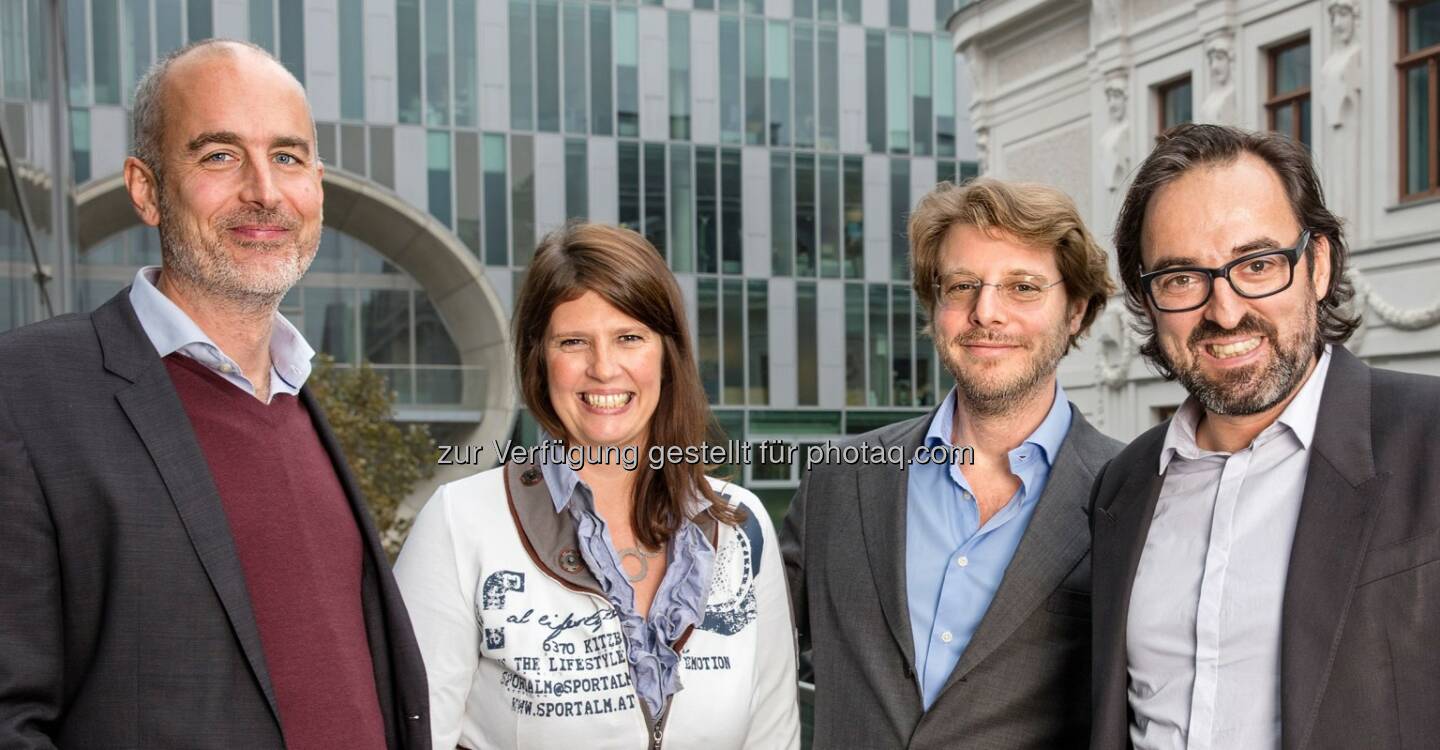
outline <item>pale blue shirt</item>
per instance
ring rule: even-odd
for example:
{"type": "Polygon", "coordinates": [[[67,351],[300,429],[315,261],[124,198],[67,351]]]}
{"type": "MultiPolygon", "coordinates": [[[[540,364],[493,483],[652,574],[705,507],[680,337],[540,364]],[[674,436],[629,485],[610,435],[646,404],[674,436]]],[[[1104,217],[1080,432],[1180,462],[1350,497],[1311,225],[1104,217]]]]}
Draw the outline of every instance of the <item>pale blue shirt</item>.
{"type": "MultiPolygon", "coordinates": [[[[620,558],[611,541],[606,520],[595,510],[592,490],[568,464],[540,461],[540,467],[557,514],[567,512],[575,519],[580,552],[618,615],[627,644],[627,657],[637,696],[644,701],[653,718],[662,714],[667,699],[683,687],[680,680],[679,655],[672,646],[687,629],[702,622],[716,552],[701,528],[686,517],[668,547],[666,571],[651,603],[648,619],[635,608],[633,586],[623,570],[620,558]]],[[[552,439],[542,431],[540,437],[542,443],[552,439]]]]}
{"type": "MultiPolygon", "coordinates": [[[[156,287],[161,267],[148,265],[137,272],[130,290],[130,302],[143,329],[161,358],[177,352],[202,364],[253,396],[256,390],[236,362],[218,347],[190,317],[156,287]]],[[[274,316],[270,345],[272,365],[271,400],[278,393],[297,394],[310,374],[315,353],[298,330],[277,311],[274,316]]]]}
{"type": "MultiPolygon", "coordinates": [[[[980,527],[977,501],[959,464],[914,464],[908,468],[906,521],[906,577],[908,606],[915,649],[917,679],[926,711],[935,702],[973,636],[995,594],[1043,493],[1053,462],[1071,426],[1072,414],[1064,390],[1057,383],[1051,410],[1032,434],[1008,455],[1011,470],[1022,484],[1010,501],[980,527]]],[[[951,445],[956,396],[953,388],[934,416],[924,439],[924,446],[951,445]]]]}
{"type": "Polygon", "coordinates": [[[1279,748],[1281,732],[1281,624],[1286,577],[1330,355],[1328,345],[1309,377],[1277,419],[1244,448],[1231,454],[1199,448],[1196,430],[1204,409],[1190,397],[1170,421],[1157,468],[1164,479],[1131,591],[1127,627],[1128,700],[1134,716],[1129,735],[1136,749],[1279,748]]]}

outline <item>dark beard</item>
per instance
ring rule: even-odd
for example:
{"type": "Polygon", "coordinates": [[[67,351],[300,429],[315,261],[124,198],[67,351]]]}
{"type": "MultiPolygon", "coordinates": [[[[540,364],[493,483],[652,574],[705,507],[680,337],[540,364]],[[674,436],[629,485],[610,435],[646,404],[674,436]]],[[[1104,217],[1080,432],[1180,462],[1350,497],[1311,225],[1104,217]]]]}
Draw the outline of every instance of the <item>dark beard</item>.
{"type": "Polygon", "coordinates": [[[1267,411],[1288,398],[1303,382],[1319,342],[1313,304],[1305,308],[1310,311],[1297,334],[1286,341],[1281,341],[1274,326],[1248,313],[1233,329],[1223,329],[1212,321],[1203,319],[1192,332],[1187,343],[1193,357],[1191,366],[1185,368],[1173,367],[1178,380],[1195,399],[1210,413],[1227,416],[1253,415],[1267,411]],[[1274,355],[1262,369],[1250,368],[1228,373],[1218,379],[1209,378],[1200,372],[1201,339],[1234,334],[1253,334],[1263,336],[1271,343],[1274,355]]]}

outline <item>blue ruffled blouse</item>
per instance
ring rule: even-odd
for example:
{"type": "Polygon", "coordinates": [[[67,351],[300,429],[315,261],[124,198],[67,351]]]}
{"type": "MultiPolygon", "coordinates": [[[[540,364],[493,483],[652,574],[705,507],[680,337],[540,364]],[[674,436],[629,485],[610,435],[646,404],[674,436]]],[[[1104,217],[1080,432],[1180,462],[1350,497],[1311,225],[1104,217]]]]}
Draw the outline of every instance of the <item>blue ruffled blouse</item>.
{"type": "Polygon", "coordinates": [[[637,695],[646,704],[652,717],[658,717],[667,699],[682,688],[679,673],[679,655],[671,646],[688,628],[701,622],[716,552],[700,527],[686,518],[668,547],[666,571],[650,607],[648,619],[636,611],[634,590],[621,565],[620,558],[611,541],[606,520],[596,512],[592,490],[568,464],[543,462],[539,464],[557,513],[569,512],[577,524],[580,552],[608,599],[617,612],[626,641],[629,667],[637,695]]]}

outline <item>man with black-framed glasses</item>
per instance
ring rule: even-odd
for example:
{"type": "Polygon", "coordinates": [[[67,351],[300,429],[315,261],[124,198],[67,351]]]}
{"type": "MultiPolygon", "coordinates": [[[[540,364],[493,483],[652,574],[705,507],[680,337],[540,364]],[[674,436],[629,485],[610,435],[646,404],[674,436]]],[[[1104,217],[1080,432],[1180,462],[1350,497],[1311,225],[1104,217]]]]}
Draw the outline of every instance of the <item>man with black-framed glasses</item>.
{"type": "Polygon", "coordinates": [[[1213,125],[1187,125],[1168,132],[1140,167],[1118,218],[1115,241],[1128,309],[1140,320],[1143,353],[1165,378],[1179,380],[1190,396],[1170,420],[1139,437],[1107,466],[1096,483],[1090,506],[1093,546],[1095,748],[1210,748],[1401,747],[1429,745],[1440,735],[1440,660],[1433,643],[1440,630],[1440,473],[1427,458],[1440,435],[1440,379],[1369,368],[1342,346],[1360,321],[1345,305],[1352,298],[1341,220],[1326,209],[1309,151],[1284,136],[1213,125]]]}

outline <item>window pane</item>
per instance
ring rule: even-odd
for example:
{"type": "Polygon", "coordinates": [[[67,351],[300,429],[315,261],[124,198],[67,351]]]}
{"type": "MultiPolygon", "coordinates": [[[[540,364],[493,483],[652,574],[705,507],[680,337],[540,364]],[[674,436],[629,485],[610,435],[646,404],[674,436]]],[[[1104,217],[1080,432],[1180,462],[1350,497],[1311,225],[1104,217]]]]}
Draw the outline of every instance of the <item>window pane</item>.
{"type": "Polygon", "coordinates": [[[498,134],[484,134],[482,155],[484,210],[484,239],[486,264],[507,266],[509,258],[507,197],[508,185],[506,162],[505,136],[498,134]]]}
{"type": "Polygon", "coordinates": [[[908,153],[910,148],[910,93],[908,40],[904,32],[891,32],[888,38],[887,51],[888,55],[887,64],[889,79],[887,85],[887,120],[889,136],[888,146],[891,153],[908,153]]]}
{"type": "Polygon", "coordinates": [[[1307,97],[1301,101],[1299,106],[1300,112],[1300,140],[1304,145],[1309,146],[1312,144],[1311,135],[1311,99],[1307,97]]]}
{"type": "MultiPolygon", "coordinates": [[[[455,131],[455,143],[453,172],[455,185],[456,233],[477,258],[481,258],[481,184],[482,178],[479,135],[475,132],[455,131]]],[[[354,126],[357,131],[363,132],[359,126],[354,126]]],[[[347,133],[346,144],[350,140],[347,133]]]]}
{"type": "Polygon", "coordinates": [[[866,32],[867,141],[871,152],[884,153],[886,149],[886,113],[885,38],[882,32],[870,30],[866,32]]]}
{"type": "Polygon", "coordinates": [[[713,273],[718,271],[719,260],[718,243],[719,218],[718,207],[718,170],[715,150],[711,148],[697,148],[695,155],[696,197],[696,217],[697,271],[704,273],[713,273]]]}
{"type": "Polygon", "coordinates": [[[766,143],[766,128],[765,79],[766,71],[765,50],[766,42],[764,21],[759,19],[747,19],[745,26],[745,87],[746,143],[761,145],[766,143]]]}
{"type": "Polygon", "coordinates": [[[797,358],[797,403],[803,406],[818,406],[818,355],[816,330],[818,326],[817,292],[815,282],[802,282],[796,284],[797,296],[796,340],[798,345],[797,358]]]}
{"type": "Polygon", "coordinates": [[[766,57],[769,64],[770,98],[770,145],[791,145],[791,30],[782,23],[771,22],[769,28],[769,51],[766,57]]]}
{"type": "Polygon", "coordinates": [[[618,134],[622,136],[638,136],[638,31],[636,11],[628,9],[616,9],[614,48],[616,63],[616,85],[618,134]]]}
{"type": "Polygon", "coordinates": [[[588,120],[586,96],[585,46],[586,42],[585,19],[585,10],[583,6],[566,4],[563,9],[564,34],[565,42],[562,51],[564,58],[564,114],[566,132],[584,134],[587,130],[588,120]]]}
{"type": "Polygon", "coordinates": [[[690,26],[689,13],[673,12],[669,13],[668,46],[670,134],[671,139],[687,140],[690,136],[690,26]]]}
{"type": "Polygon", "coordinates": [[[1407,53],[1440,44],[1440,2],[1431,1],[1407,9],[1407,29],[1408,33],[1407,46],[1407,53]]]}
{"type": "Polygon", "coordinates": [[[911,332],[913,336],[915,357],[915,406],[933,406],[938,403],[934,383],[934,364],[935,352],[930,338],[921,334],[920,329],[924,322],[923,309],[918,299],[909,294],[913,301],[912,307],[913,317],[911,332]]]}
{"type": "Polygon", "coordinates": [[[320,352],[328,354],[340,363],[356,364],[356,355],[353,289],[313,287],[307,286],[303,288],[303,318],[305,339],[320,352]]]}
{"type": "Polygon", "coordinates": [[[454,0],[454,30],[455,70],[454,110],[455,125],[463,127],[474,127],[478,125],[478,84],[477,31],[476,0],[454,0]]]}
{"type": "Polygon", "coordinates": [[[847,405],[856,406],[866,406],[866,387],[865,288],[862,283],[845,284],[845,339],[846,401],[847,405]]]}
{"type": "Polygon", "coordinates": [[[814,277],[816,273],[817,200],[815,155],[811,153],[796,153],[795,158],[795,231],[796,275],[802,277],[814,277]]]}
{"type": "Polygon", "coordinates": [[[813,148],[815,144],[815,76],[814,39],[815,29],[807,24],[796,24],[794,28],[794,111],[794,143],[797,148],[813,148]]]}
{"type": "MultiPolygon", "coordinates": [[[[121,81],[123,100],[127,107],[132,106],[134,89],[140,77],[150,66],[150,13],[147,0],[125,0],[124,25],[121,31],[122,71],[121,81]]],[[[267,14],[273,26],[273,15],[267,6],[267,14]]],[[[273,41],[269,41],[266,47],[273,50],[273,41]]],[[[18,56],[21,52],[21,48],[17,46],[15,51],[18,56]]],[[[16,2],[5,7],[17,6],[16,2]]],[[[32,43],[38,45],[38,40],[32,43]]]]}
{"type": "Polygon", "coordinates": [[[570,218],[587,218],[589,213],[588,206],[588,168],[587,141],[582,138],[572,138],[565,141],[565,184],[566,216],[570,218]]]}
{"type": "Polygon", "coordinates": [[[1163,128],[1167,129],[1180,124],[1191,122],[1193,118],[1192,113],[1192,82],[1188,79],[1169,87],[1164,90],[1164,111],[1163,128]]]}
{"type": "MultiPolygon", "coordinates": [[[[88,53],[89,45],[85,43],[87,23],[86,3],[82,0],[67,0],[65,7],[66,41],[66,63],[68,67],[69,83],[69,103],[74,106],[83,106],[91,103],[90,68],[88,53]],[[70,42],[76,39],[79,43],[70,42]]],[[[177,15],[179,10],[177,2],[177,15]]]]}
{"type": "MultiPolygon", "coordinates": [[[[365,116],[364,97],[365,68],[364,63],[363,0],[342,0],[339,7],[340,79],[340,98],[341,118],[349,120],[363,120],[365,116]]],[[[473,29],[474,22],[472,15],[471,24],[473,29]]],[[[467,0],[457,0],[463,4],[467,0]]],[[[457,17],[459,8],[457,4],[457,17]]]]}
{"type": "Polygon", "coordinates": [[[1274,111],[1274,130],[1279,133],[1287,135],[1291,135],[1294,131],[1294,112],[1291,106],[1287,104],[1279,107],[1274,111]]]}
{"type": "Polygon", "coordinates": [[[837,20],[838,4],[838,0],[818,0],[817,15],[818,19],[824,21],[833,21],[837,20]]]}
{"type": "Polygon", "coordinates": [[[531,6],[529,0],[511,0],[509,8],[509,56],[511,127],[520,131],[534,128],[532,76],[533,66],[531,48],[531,6]]]}
{"type": "Polygon", "coordinates": [[[644,234],[662,257],[666,257],[667,249],[665,200],[666,196],[666,148],[664,143],[646,143],[644,149],[644,193],[645,205],[644,234]]]}
{"type": "Polygon", "coordinates": [[[513,232],[513,263],[518,266],[528,265],[533,255],[535,243],[535,203],[533,173],[534,166],[533,153],[533,136],[514,135],[511,139],[511,157],[510,161],[511,183],[511,209],[513,232]]]}
{"type": "Polygon", "coordinates": [[[301,84],[305,84],[305,32],[303,3],[293,2],[281,2],[279,7],[280,59],[301,84]]]}
{"type": "Polygon", "coordinates": [[[724,363],[723,384],[723,404],[744,404],[744,361],[745,335],[742,322],[745,302],[743,294],[743,280],[736,278],[725,278],[722,283],[723,298],[721,307],[723,320],[724,363]]]}
{"type": "Polygon", "coordinates": [[[848,23],[859,23],[862,21],[861,10],[861,0],[842,0],[841,9],[843,20],[848,23]]]}
{"type": "Polygon", "coordinates": [[[91,152],[90,111],[87,109],[71,108],[71,121],[72,163],[74,183],[78,185],[91,180],[91,152]]]}
{"type": "Polygon", "coordinates": [[[841,237],[840,226],[841,211],[840,200],[841,188],[840,157],[833,155],[820,156],[819,189],[820,197],[819,208],[820,258],[820,274],[829,278],[840,277],[840,246],[841,237]]]}
{"type": "MultiPolygon", "coordinates": [[[[117,0],[94,0],[92,7],[92,50],[95,74],[95,104],[120,104],[120,52],[117,39],[118,25],[118,15],[117,0]]],[[[10,5],[19,6],[20,2],[11,2],[10,5]]]]}
{"type": "Polygon", "coordinates": [[[597,6],[590,9],[590,56],[592,133],[596,135],[609,135],[613,132],[612,73],[611,39],[611,23],[610,8],[597,6]]]}
{"type": "Polygon", "coordinates": [[[641,204],[641,155],[639,143],[626,141],[618,143],[617,185],[618,207],[618,220],[621,225],[638,232],[642,232],[641,204]]]}
{"type": "Polygon", "coordinates": [[[818,84],[819,112],[818,125],[819,133],[818,142],[821,149],[838,150],[838,102],[839,98],[838,77],[838,46],[836,29],[829,27],[823,27],[818,30],[818,84]]]}
{"type": "Polygon", "coordinates": [[[371,126],[369,130],[369,155],[368,164],[370,177],[377,182],[393,189],[394,185],[394,155],[393,128],[385,126],[371,126]]]}
{"type": "Polygon", "coordinates": [[[934,92],[936,120],[936,155],[943,157],[954,157],[956,153],[956,112],[954,71],[955,67],[954,54],[948,42],[948,37],[938,37],[934,46],[934,92]]]}
{"type": "Polygon", "coordinates": [[[1429,77],[1428,66],[1422,65],[1410,69],[1405,73],[1406,87],[1406,120],[1405,127],[1406,149],[1406,194],[1420,193],[1428,190],[1433,179],[1429,172],[1430,157],[1428,134],[1431,126],[1430,114],[1435,105],[1429,99],[1429,77]]]}
{"type": "Polygon", "coordinates": [[[188,37],[190,41],[198,41],[214,37],[212,5],[211,0],[189,0],[187,11],[188,37]]]}
{"type": "Polygon", "coordinates": [[[920,155],[928,155],[932,153],[932,125],[933,109],[931,68],[932,62],[931,37],[917,34],[912,40],[913,84],[913,118],[914,126],[913,153],[920,155]]]}
{"type": "Polygon", "coordinates": [[[892,254],[892,278],[898,280],[909,279],[908,260],[908,241],[906,237],[906,226],[910,209],[910,162],[905,159],[892,159],[890,165],[891,178],[890,185],[892,231],[891,232],[892,254]]]}
{"type": "Polygon", "coordinates": [[[897,285],[892,288],[892,322],[891,333],[894,344],[894,354],[892,358],[894,378],[894,404],[898,406],[909,406],[914,404],[914,386],[911,357],[914,329],[911,320],[911,293],[909,287],[897,285]]]}
{"type": "Polygon", "coordinates": [[[1277,96],[1310,86],[1310,45],[1306,43],[1278,51],[1275,56],[1275,90],[1272,95],[1277,96]]]}
{"type": "Polygon", "coordinates": [[[889,0],[889,26],[896,28],[905,28],[909,26],[908,18],[909,14],[909,0],[889,0]]]}
{"type": "Polygon", "coordinates": [[[719,308],[718,281],[712,277],[699,277],[697,281],[697,346],[700,377],[708,400],[711,404],[720,403],[719,308]]]}
{"type": "Polygon", "coordinates": [[[764,405],[769,403],[769,363],[768,312],[769,300],[768,279],[750,279],[747,283],[748,309],[748,332],[746,338],[748,342],[749,401],[750,405],[764,405]]]}
{"type": "MultiPolygon", "coordinates": [[[[185,41],[181,26],[182,12],[180,0],[155,0],[155,13],[156,51],[157,58],[162,57],[183,45],[185,41]]],[[[32,11],[32,22],[37,20],[32,11]]],[[[287,68],[290,64],[282,59],[287,68]]]]}
{"type": "Polygon", "coordinates": [[[434,305],[424,292],[416,292],[414,299],[416,364],[459,365],[461,361],[455,345],[434,305]]]}
{"type": "MultiPolygon", "coordinates": [[[[421,122],[421,78],[420,11],[419,0],[397,0],[396,14],[397,72],[398,121],[402,123],[416,124],[421,122]]],[[[514,21],[512,13],[512,26],[514,21]]]]}
{"type": "Polygon", "coordinates": [[[741,273],[742,263],[742,192],[741,155],[739,149],[722,149],[721,154],[721,207],[722,219],[721,223],[722,269],[724,273],[741,273]]]}
{"type": "Polygon", "coordinates": [[[858,278],[863,276],[864,211],[863,206],[863,159],[857,156],[846,156],[844,160],[844,249],[845,263],[844,275],[849,278],[858,278]]]}
{"type": "Polygon", "coordinates": [[[889,339],[888,292],[888,284],[869,284],[868,288],[869,294],[869,336],[870,348],[869,371],[870,386],[867,404],[873,406],[891,405],[891,349],[889,339]]]}
{"type": "Polygon", "coordinates": [[[731,17],[720,18],[719,42],[720,54],[719,82],[721,143],[740,144],[742,139],[744,113],[741,92],[742,71],[741,66],[741,38],[739,20],[731,17]]]}
{"type": "MultiPolygon", "coordinates": [[[[273,0],[248,0],[248,13],[250,41],[274,53],[275,49],[274,30],[274,7],[273,0]]],[[[148,5],[147,0],[129,0],[132,8],[138,5],[148,5]]],[[[404,4],[397,2],[397,10],[404,4]]],[[[148,8],[146,20],[148,25],[148,8]]]]}
{"type": "Polygon", "coordinates": [[[449,124],[449,42],[450,28],[447,3],[433,1],[425,3],[425,53],[426,125],[442,126],[449,124]]]}
{"type": "Polygon", "coordinates": [[[410,290],[374,289],[364,289],[360,291],[361,305],[361,360],[377,364],[410,364],[410,314],[409,305],[411,294],[410,290]]]}
{"type": "Polygon", "coordinates": [[[672,271],[688,272],[694,269],[693,235],[694,231],[694,190],[691,175],[691,148],[684,144],[672,144],[670,148],[670,259],[672,271]]]}
{"type": "Polygon", "coordinates": [[[771,153],[771,172],[770,177],[771,207],[772,275],[779,276],[790,276],[793,272],[793,241],[791,229],[792,201],[791,156],[789,152],[776,151],[771,153]]]}
{"type": "Polygon", "coordinates": [[[451,226],[451,193],[450,174],[451,170],[450,139],[449,133],[445,131],[432,131],[427,134],[427,175],[429,212],[445,226],[451,226]]]}
{"type": "Polygon", "coordinates": [[[537,0],[535,10],[535,50],[537,130],[555,132],[560,131],[560,88],[558,56],[560,52],[559,37],[559,9],[553,0],[537,0]]]}
{"type": "Polygon", "coordinates": [[[793,0],[792,6],[793,6],[792,16],[795,18],[809,19],[814,17],[814,0],[793,0]]]}

